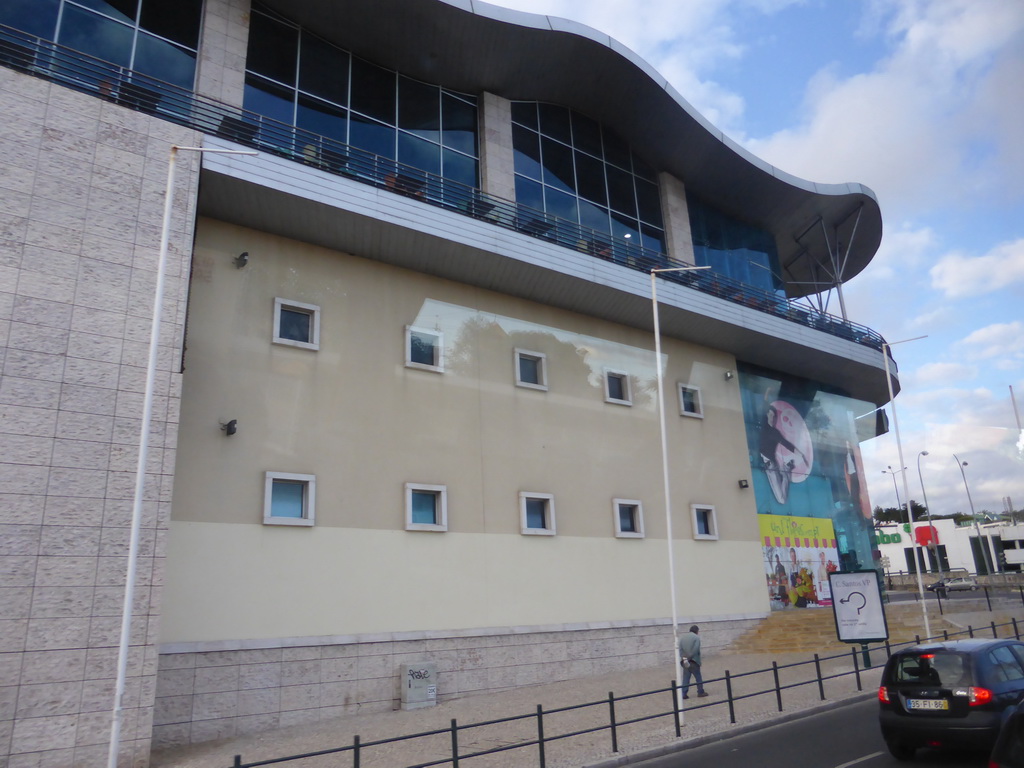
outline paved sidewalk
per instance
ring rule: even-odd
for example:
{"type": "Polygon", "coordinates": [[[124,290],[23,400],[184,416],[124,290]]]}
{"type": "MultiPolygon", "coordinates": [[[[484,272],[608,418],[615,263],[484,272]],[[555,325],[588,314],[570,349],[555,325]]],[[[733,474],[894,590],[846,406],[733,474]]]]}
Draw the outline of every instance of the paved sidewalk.
{"type": "MultiPolygon", "coordinates": [[[[537,705],[543,705],[545,738],[596,728],[605,729],[546,744],[546,763],[549,768],[625,765],[643,755],[652,756],[713,734],[728,734],[750,725],[807,712],[809,708],[876,695],[879,668],[861,670],[861,691],[857,687],[852,655],[821,661],[822,677],[850,673],[823,682],[825,700],[820,697],[816,673],[811,654],[721,654],[706,656],[703,671],[710,697],[697,698],[693,687],[683,715],[682,736],[677,739],[672,714],[617,728],[618,754],[612,751],[608,697],[614,691],[616,723],[671,711],[670,687],[674,682],[674,669],[668,666],[606,675],[448,701],[429,708],[352,716],[154,753],[152,768],[229,768],[238,754],[243,764],[351,745],[356,734],[362,743],[433,730],[444,731],[434,736],[361,749],[361,768],[397,768],[451,758],[451,720],[456,718],[460,727],[501,719],[500,723],[458,732],[460,763],[475,768],[537,768],[539,762],[537,745],[466,759],[467,754],[533,740],[537,738],[537,705]],[[778,662],[781,686],[800,684],[782,691],[783,713],[779,713],[771,662],[778,662]],[[729,670],[737,724],[731,724],[724,677],[729,670]],[[586,703],[594,705],[565,712],[552,711],[586,703]],[[629,695],[659,690],[657,694],[622,700],[629,695]],[[744,699],[738,697],[765,691],[772,692],[744,699]],[[743,674],[766,669],[767,673],[743,674]]],[[[353,765],[351,752],[283,763],[298,768],[336,768],[353,765]]],[[[877,665],[884,663],[884,652],[875,651],[871,662],[877,665]]]]}

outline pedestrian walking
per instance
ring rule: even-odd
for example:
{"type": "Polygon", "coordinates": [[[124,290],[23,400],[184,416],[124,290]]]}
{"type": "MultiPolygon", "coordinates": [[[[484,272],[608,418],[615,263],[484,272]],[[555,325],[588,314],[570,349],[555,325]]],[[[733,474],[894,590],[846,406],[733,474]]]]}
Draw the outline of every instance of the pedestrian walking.
{"type": "Polygon", "coordinates": [[[688,633],[679,638],[678,645],[680,663],[683,668],[682,690],[684,699],[689,699],[688,692],[691,676],[696,680],[697,697],[706,697],[710,695],[705,691],[701,671],[701,640],[699,636],[699,629],[698,625],[692,625],[689,629],[688,633]]]}

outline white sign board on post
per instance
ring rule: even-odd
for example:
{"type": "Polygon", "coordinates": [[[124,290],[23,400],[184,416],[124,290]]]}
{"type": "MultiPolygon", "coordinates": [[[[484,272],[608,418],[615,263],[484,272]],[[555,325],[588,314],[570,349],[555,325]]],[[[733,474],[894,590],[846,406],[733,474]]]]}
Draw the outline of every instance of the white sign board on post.
{"type": "Polygon", "coordinates": [[[844,642],[858,643],[881,642],[888,639],[887,624],[882,599],[881,586],[877,571],[873,570],[864,571],[834,572],[829,574],[829,578],[838,639],[844,642]]]}

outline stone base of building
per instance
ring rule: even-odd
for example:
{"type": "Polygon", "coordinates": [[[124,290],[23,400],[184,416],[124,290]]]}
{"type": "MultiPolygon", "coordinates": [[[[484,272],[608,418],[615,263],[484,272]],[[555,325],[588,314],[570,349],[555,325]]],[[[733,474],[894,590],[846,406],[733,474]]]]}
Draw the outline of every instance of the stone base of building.
{"type": "MultiPolygon", "coordinates": [[[[259,642],[174,644],[160,649],[152,749],[163,749],[354,714],[397,710],[401,707],[402,664],[435,663],[437,671],[437,701],[626,670],[672,663],[671,623],[665,621],[535,628],[505,628],[458,633],[412,633],[381,636],[298,638],[259,642]]],[[[698,622],[706,654],[725,647],[764,616],[681,619],[680,631],[698,622]]]]}

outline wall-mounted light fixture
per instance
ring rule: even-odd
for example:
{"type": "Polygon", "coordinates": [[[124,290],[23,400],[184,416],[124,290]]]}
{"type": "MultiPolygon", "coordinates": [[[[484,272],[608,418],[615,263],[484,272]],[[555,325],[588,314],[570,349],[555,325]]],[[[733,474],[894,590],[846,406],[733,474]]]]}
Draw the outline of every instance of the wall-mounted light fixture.
{"type": "Polygon", "coordinates": [[[237,431],[237,420],[235,419],[229,420],[231,421],[221,423],[221,428],[225,433],[228,436],[234,435],[237,431]]]}
{"type": "Polygon", "coordinates": [[[749,487],[749,481],[746,479],[741,479],[738,481],[738,485],[740,489],[745,489],[749,487]]]}
{"type": "Polygon", "coordinates": [[[233,262],[236,268],[240,269],[246,266],[248,262],[249,256],[249,252],[243,252],[233,259],[233,262]]]}
{"type": "Polygon", "coordinates": [[[729,380],[733,379],[735,374],[732,370],[726,370],[724,374],[724,379],[729,380]]]}

